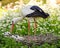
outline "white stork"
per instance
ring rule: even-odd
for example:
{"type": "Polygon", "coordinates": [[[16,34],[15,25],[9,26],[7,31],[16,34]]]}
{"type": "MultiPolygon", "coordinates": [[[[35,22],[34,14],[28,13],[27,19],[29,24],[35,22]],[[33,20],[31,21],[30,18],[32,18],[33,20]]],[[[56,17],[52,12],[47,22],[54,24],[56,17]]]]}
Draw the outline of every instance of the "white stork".
{"type": "MultiPolygon", "coordinates": [[[[14,24],[17,23],[17,22],[22,20],[23,18],[28,17],[28,18],[32,17],[34,20],[35,25],[34,23],[34,28],[36,31],[36,27],[37,27],[35,18],[38,17],[46,18],[50,15],[49,14],[44,12],[40,7],[33,5],[34,6],[30,5],[32,6],[27,6],[22,9],[21,12],[21,17],[15,18],[12,20],[12,26],[10,31],[12,32],[13,28],[14,28],[14,24]]],[[[28,35],[30,31],[30,21],[28,19],[28,35]]],[[[33,33],[36,34],[36,33],[37,32],[33,33]]]]}

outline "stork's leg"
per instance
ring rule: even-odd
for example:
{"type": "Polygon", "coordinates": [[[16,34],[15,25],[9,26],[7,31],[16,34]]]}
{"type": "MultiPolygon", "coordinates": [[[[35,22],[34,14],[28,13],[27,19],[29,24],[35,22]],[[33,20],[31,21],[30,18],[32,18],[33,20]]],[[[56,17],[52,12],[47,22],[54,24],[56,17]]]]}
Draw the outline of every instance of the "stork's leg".
{"type": "Polygon", "coordinates": [[[36,35],[35,37],[36,33],[37,23],[35,17],[34,19],[34,38],[36,41],[36,35]]]}
{"type": "Polygon", "coordinates": [[[28,35],[30,35],[30,22],[28,18],[28,35]]]}
{"type": "Polygon", "coordinates": [[[37,26],[36,19],[34,17],[34,35],[36,35],[36,30],[37,26]]]}
{"type": "Polygon", "coordinates": [[[30,40],[30,36],[29,38],[30,32],[30,22],[28,18],[28,40],[30,40]]]}

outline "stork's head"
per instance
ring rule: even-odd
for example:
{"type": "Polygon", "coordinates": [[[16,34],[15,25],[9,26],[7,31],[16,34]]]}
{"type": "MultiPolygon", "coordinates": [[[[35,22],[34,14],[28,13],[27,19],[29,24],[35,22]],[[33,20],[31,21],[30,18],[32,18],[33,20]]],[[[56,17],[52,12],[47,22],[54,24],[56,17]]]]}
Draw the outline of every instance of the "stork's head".
{"type": "Polygon", "coordinates": [[[24,17],[22,15],[21,17],[13,18],[12,20],[12,24],[10,32],[12,32],[13,28],[14,30],[14,25],[19,21],[21,21],[24,17]]]}
{"type": "Polygon", "coordinates": [[[10,32],[12,32],[14,28],[14,26],[18,19],[17,18],[13,18],[15,19],[12,19],[12,23],[11,27],[10,32]]]}
{"type": "Polygon", "coordinates": [[[14,22],[12,20],[12,24],[11,27],[10,32],[12,32],[14,28],[14,22]]]}

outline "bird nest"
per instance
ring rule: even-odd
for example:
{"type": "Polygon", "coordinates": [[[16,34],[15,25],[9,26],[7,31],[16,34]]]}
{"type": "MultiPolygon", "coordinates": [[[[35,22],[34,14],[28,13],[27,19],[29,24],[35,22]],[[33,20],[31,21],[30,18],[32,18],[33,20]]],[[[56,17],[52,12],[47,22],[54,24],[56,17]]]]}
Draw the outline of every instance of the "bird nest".
{"type": "Polygon", "coordinates": [[[9,37],[14,39],[18,42],[20,42],[24,44],[25,45],[31,46],[34,45],[41,45],[45,43],[53,44],[51,43],[56,42],[59,40],[60,40],[60,36],[55,35],[51,33],[42,34],[38,35],[28,36],[29,35],[25,36],[13,35],[9,32],[6,32],[2,34],[6,37],[9,37]]]}

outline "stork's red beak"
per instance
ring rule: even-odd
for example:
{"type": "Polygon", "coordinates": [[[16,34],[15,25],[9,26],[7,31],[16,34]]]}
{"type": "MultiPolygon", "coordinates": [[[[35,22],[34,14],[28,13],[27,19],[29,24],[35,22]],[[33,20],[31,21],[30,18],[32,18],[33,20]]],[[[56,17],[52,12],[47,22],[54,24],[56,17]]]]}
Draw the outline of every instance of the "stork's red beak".
{"type": "Polygon", "coordinates": [[[10,32],[12,32],[14,28],[14,22],[12,20],[12,24],[11,27],[10,32]]]}

